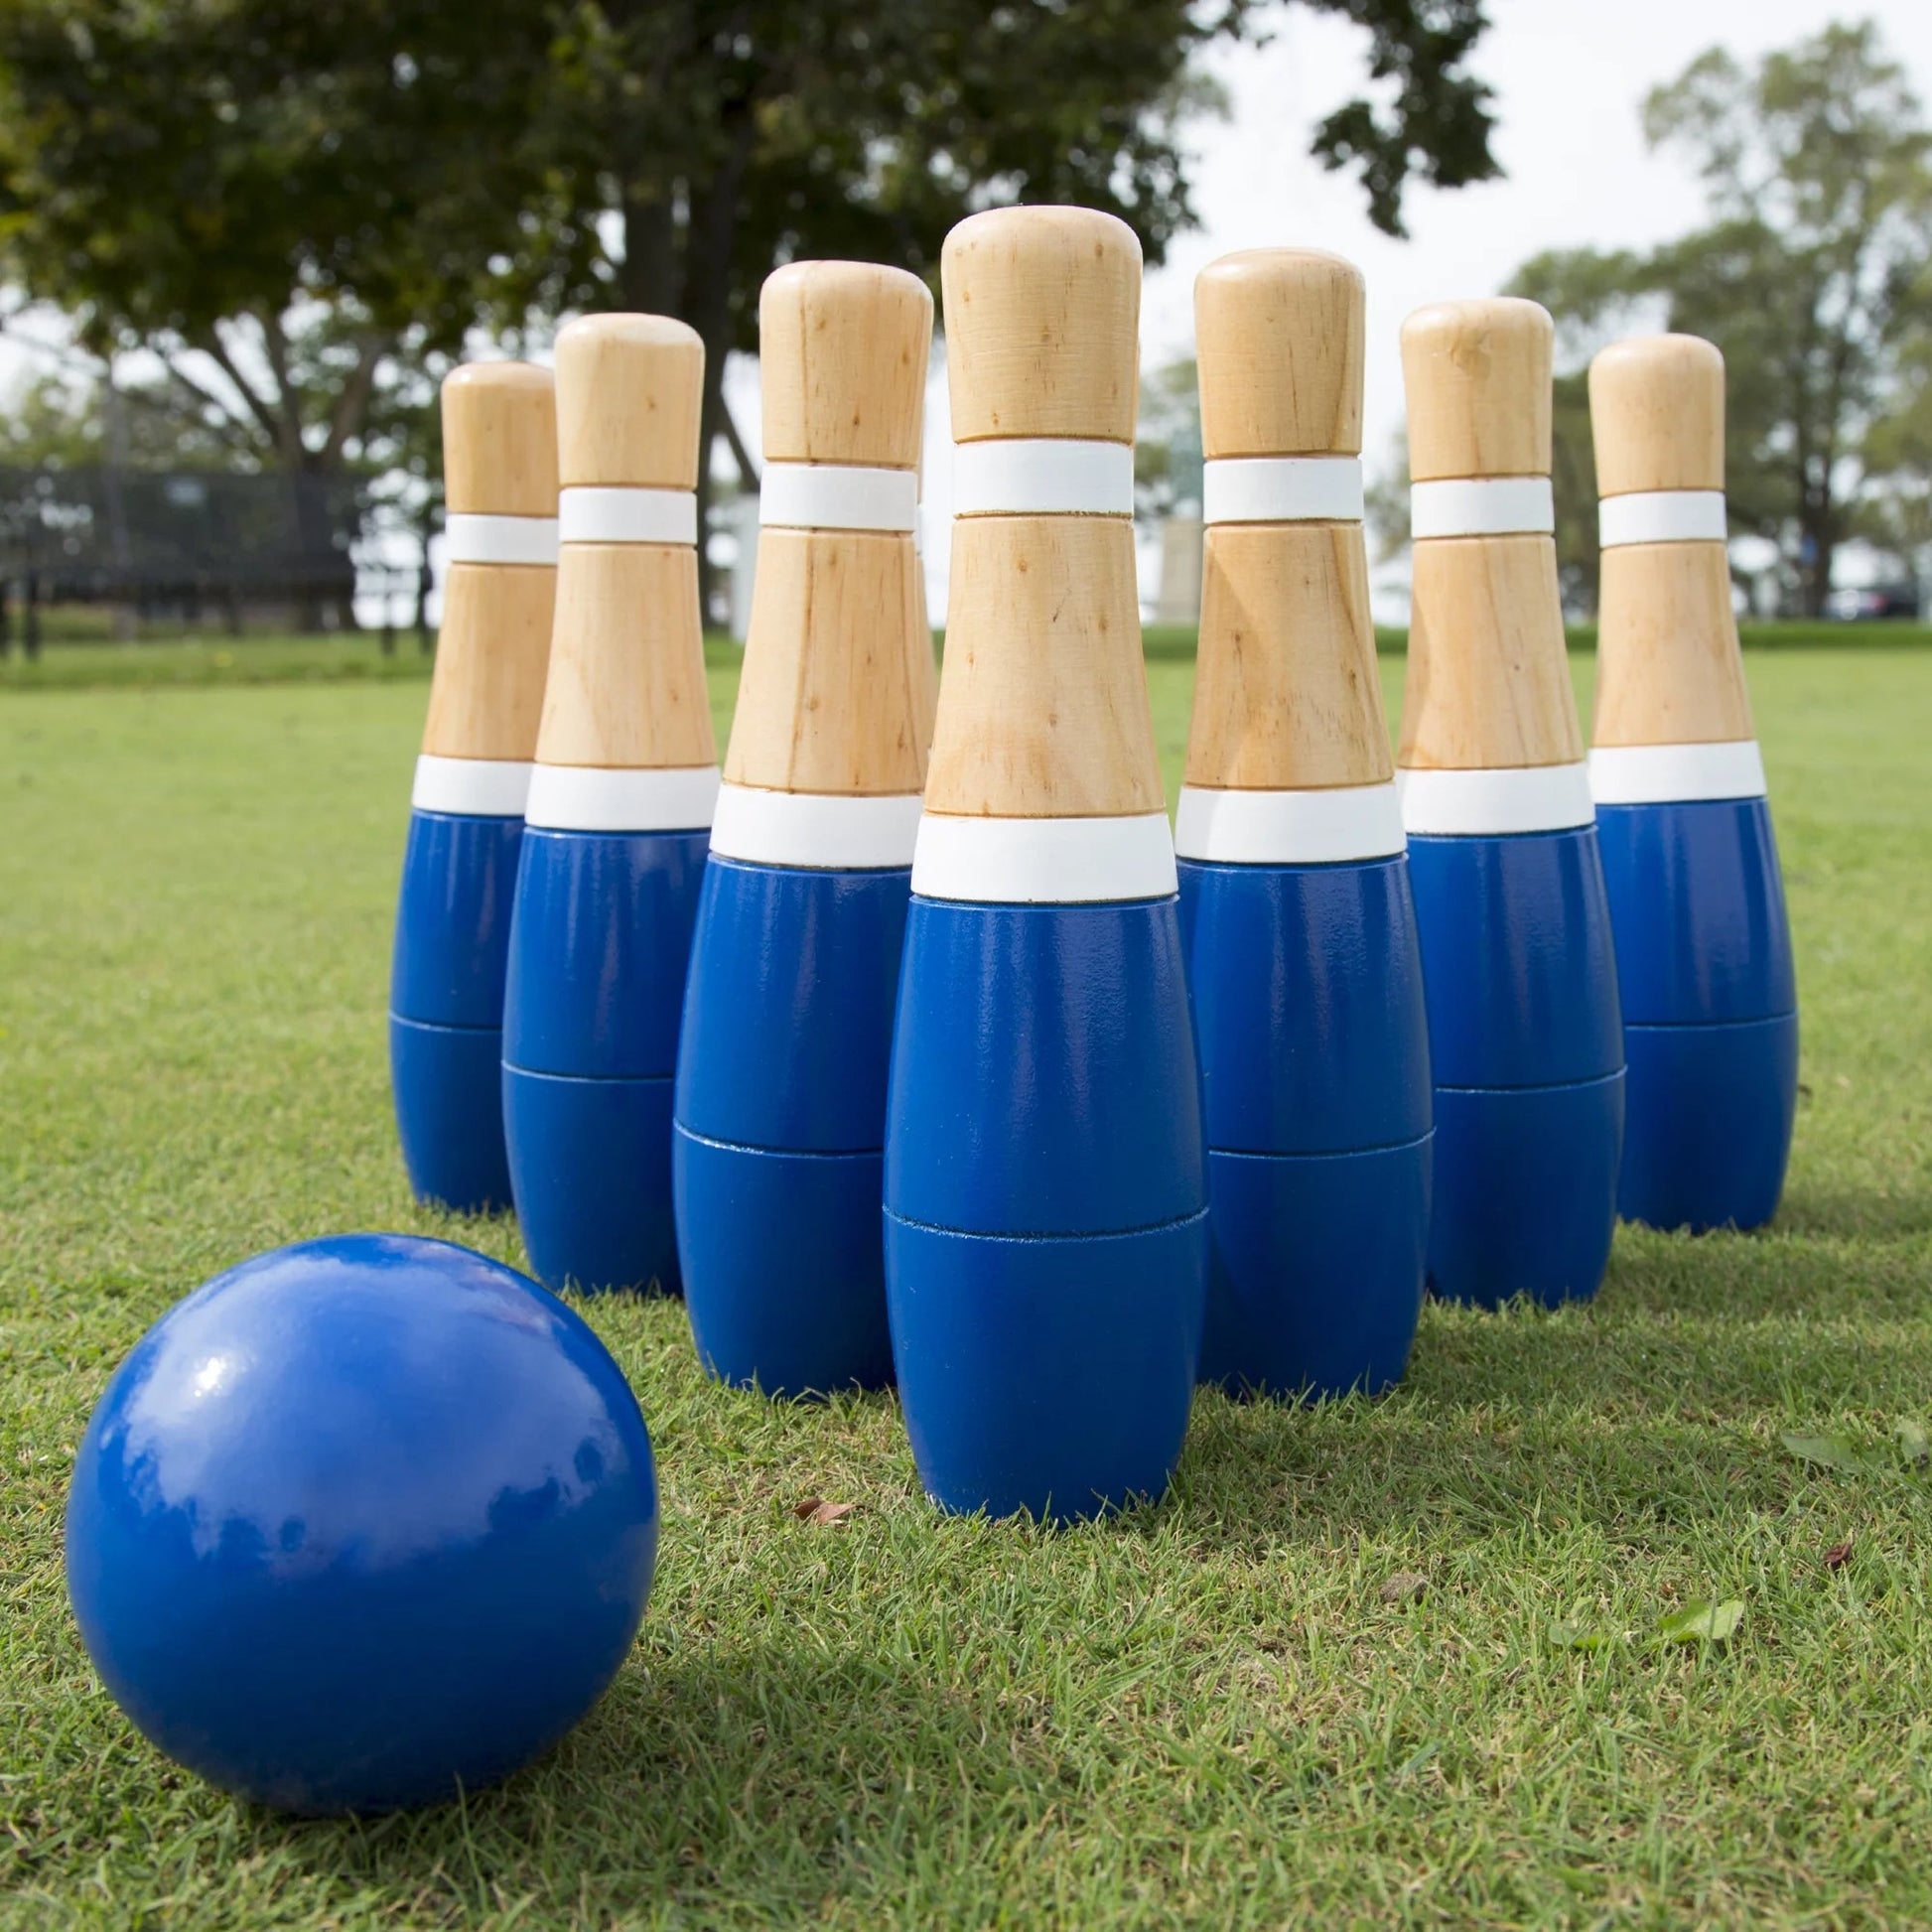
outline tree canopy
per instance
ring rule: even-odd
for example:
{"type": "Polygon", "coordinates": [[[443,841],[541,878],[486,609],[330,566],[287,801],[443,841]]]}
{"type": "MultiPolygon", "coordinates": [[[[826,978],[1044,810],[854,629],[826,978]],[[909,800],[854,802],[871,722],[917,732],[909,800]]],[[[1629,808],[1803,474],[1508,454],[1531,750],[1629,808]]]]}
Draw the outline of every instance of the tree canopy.
{"type": "Polygon", "coordinates": [[[0,12],[0,257],[26,295],[66,310],[96,352],[141,346],[161,354],[173,384],[243,463],[330,470],[345,460],[390,357],[458,347],[473,322],[534,163],[514,134],[532,113],[546,36],[539,16],[499,0],[467,0],[460,10],[415,0],[20,0],[0,12]]]}
{"type": "MultiPolygon", "coordinates": [[[[1690,160],[1708,195],[1707,224],[1650,252],[1548,252],[1523,265],[1511,287],[1552,309],[1567,366],[1559,385],[1559,484],[1566,514],[1584,530],[1594,492],[1579,370],[1597,345],[1637,325],[1656,324],[1711,339],[1725,354],[1728,398],[1727,477],[1732,530],[1767,537],[1782,555],[1788,600],[1809,616],[1822,614],[1838,549],[1857,533],[1907,545],[1924,489],[1932,328],[1932,126],[1871,25],[1835,26],[1748,69],[1721,50],[1707,52],[1643,102],[1647,140],[1690,160]]],[[[1593,601],[1594,541],[1564,546],[1584,601],[1593,601]]]]}
{"type": "MultiPolygon", "coordinates": [[[[0,12],[0,264],[29,295],[70,312],[95,348],[151,347],[237,453],[270,465],[334,467],[350,459],[386,380],[455,350],[473,326],[513,334],[581,308],[647,308],[687,320],[708,345],[705,437],[733,434],[721,401],[725,354],[755,345],[757,290],[773,265],[803,255],[885,258],[930,276],[945,232],[965,212],[1007,201],[1072,200],[1113,210],[1134,225],[1152,262],[1188,220],[1186,125],[1214,102],[1197,58],[1214,41],[1267,32],[1268,0],[14,0],[0,12]]],[[[1465,69],[1485,23],[1480,0],[1300,0],[1366,30],[1370,86],[1314,131],[1314,153],[1363,180],[1374,219],[1397,230],[1405,185],[1415,177],[1449,187],[1493,175],[1487,90],[1465,69]]]]}

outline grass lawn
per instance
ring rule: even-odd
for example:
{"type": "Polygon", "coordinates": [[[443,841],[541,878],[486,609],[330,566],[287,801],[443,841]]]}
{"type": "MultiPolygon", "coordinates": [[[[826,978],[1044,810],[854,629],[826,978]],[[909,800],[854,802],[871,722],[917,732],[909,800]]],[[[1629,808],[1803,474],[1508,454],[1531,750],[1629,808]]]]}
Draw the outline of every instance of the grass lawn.
{"type": "MultiPolygon", "coordinates": [[[[1599,1302],[1562,1313],[1427,1311],[1405,1389],[1308,1412],[1203,1397],[1173,1496],[1122,1521],[1064,1534],[939,1518],[922,1499],[890,1398],[782,1409],[706,1385],[678,1306],[613,1301],[589,1310],[644,1401],[666,1501],[658,1583],[633,1659],[593,1717],[544,1763],[459,1809],[363,1824],[291,1824],[216,1796],[152,1753],[96,1686],[68,1615],[59,1541],[73,1447],[107,1375],[146,1325],[198,1281],[255,1249],[335,1229],[421,1229],[520,1259],[510,1224],[456,1225],[411,1205],[387,1115],[384,1017],[390,917],[424,687],[404,678],[208,688],[0,692],[0,1924],[229,1927],[764,1925],[1468,1924],[1902,1926],[1932,1923],[1932,1478],[1892,1434],[1932,1415],[1932,653],[1840,646],[1753,654],[1750,670],[1787,868],[1804,1013],[1803,1095],[1788,1198],[1769,1235],[1687,1240],[1623,1230],[1599,1302]],[[1659,1645],[1659,1619],[1700,1596],[1744,1604],[1728,1644],[1659,1645]],[[1850,1438],[1859,1466],[1819,1467],[1780,1445],[1781,1432],[1850,1438]],[[860,1505],[840,1526],[800,1523],[790,1505],[811,1494],[860,1505]]],[[[1166,650],[1149,667],[1170,787],[1177,783],[1192,666],[1166,650]]],[[[734,672],[715,654],[721,723],[734,672]]]]}

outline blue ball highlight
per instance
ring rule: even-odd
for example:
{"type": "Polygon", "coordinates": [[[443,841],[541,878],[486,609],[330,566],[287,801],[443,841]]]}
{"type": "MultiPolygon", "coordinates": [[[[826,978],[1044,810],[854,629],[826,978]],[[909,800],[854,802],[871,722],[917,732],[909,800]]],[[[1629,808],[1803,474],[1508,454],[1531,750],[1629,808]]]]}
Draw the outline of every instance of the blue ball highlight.
{"type": "Polygon", "coordinates": [[[220,1789],[299,1814],[373,1813],[446,1801],[503,1778],[554,1744],[600,1698],[626,1657],[649,1593],[659,1527],[649,1439],[635,1400],[609,1352],[577,1315],[513,1270],[450,1244],[392,1235],[352,1235],[303,1243],[254,1258],[212,1280],[161,1317],[113,1377],[82,1437],[69,1494],[66,1537],[69,1591],[90,1657],[110,1693],[153,1744],[220,1789]]]}

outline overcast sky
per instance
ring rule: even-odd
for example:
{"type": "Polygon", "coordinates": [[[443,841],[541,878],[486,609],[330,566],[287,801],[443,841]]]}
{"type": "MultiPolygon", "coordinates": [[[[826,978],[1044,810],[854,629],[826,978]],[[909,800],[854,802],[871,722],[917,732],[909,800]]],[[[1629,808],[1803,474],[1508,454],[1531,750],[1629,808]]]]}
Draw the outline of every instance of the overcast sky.
{"type": "MultiPolygon", "coordinates": [[[[1874,19],[1923,99],[1932,100],[1932,0],[1879,0],[1842,7],[1808,0],[1490,0],[1491,26],[1472,65],[1494,91],[1494,151],[1504,178],[1454,193],[1412,188],[1404,204],[1409,239],[1389,239],[1368,222],[1362,191],[1350,177],[1326,174],[1307,153],[1313,126],[1364,83],[1366,35],[1344,22],[1295,6],[1278,14],[1271,44],[1221,50],[1211,67],[1231,97],[1229,119],[1195,128],[1192,179],[1201,227],[1181,237],[1147,281],[1143,314],[1144,366],[1191,354],[1193,276],[1227,250],[1267,245],[1311,245],[1344,255],[1364,270],[1368,292],[1365,450],[1371,468],[1384,461],[1403,416],[1397,331],[1405,314],[1430,301],[1494,293],[1529,255],[1557,246],[1641,246],[1681,232],[1701,216],[1699,185],[1679,164],[1647,153],[1637,123],[1641,95],[1715,43],[1745,59],[1795,43],[1835,20],[1874,19]]],[[[928,551],[937,593],[944,573],[945,425],[942,380],[928,427],[928,551]]]]}

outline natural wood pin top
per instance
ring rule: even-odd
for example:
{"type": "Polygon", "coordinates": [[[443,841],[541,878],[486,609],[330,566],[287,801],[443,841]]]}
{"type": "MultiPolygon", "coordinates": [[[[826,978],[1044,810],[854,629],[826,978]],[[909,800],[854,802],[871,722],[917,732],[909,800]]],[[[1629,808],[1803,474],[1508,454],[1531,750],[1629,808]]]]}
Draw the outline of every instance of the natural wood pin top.
{"type": "Polygon", "coordinates": [[[441,391],[446,502],[449,512],[553,518],[557,513],[558,481],[555,383],[550,371],[521,361],[462,364],[445,379],[441,391]]]}
{"type": "Polygon", "coordinates": [[[1575,762],[1583,757],[1583,743],[1566,653],[1554,544],[1547,534],[1426,540],[1414,546],[1413,607],[1398,763],[1407,768],[1502,768],[1575,762]]]}
{"type": "MultiPolygon", "coordinates": [[[[919,597],[920,564],[910,533],[762,528],[740,691],[725,766],[728,781],[782,791],[843,794],[909,793],[922,788],[931,727],[931,644],[919,597]]],[[[857,262],[791,264],[766,279],[760,303],[760,351],[766,459],[870,465],[914,473],[918,463],[932,307],[924,285],[903,272],[857,262]]]]}
{"type": "Polygon", "coordinates": [[[556,616],[536,758],[546,764],[641,768],[682,767],[715,764],[717,755],[704,669],[695,546],[688,545],[572,543],[563,546],[557,574],[556,616]]]}
{"type": "Polygon", "coordinates": [[[968,217],[950,230],[941,255],[952,431],[956,442],[1025,438],[1088,439],[1132,443],[1136,423],[1142,255],[1138,239],[1123,221],[1095,210],[1058,206],[994,209],[968,217]]]}
{"type": "Polygon", "coordinates": [[[450,568],[444,586],[444,603],[422,752],[441,757],[527,761],[535,756],[551,642],[556,572],[553,567],[458,563],[450,568]]]}
{"type": "Polygon", "coordinates": [[[704,354],[701,339],[688,326],[667,317],[639,314],[611,314],[586,317],[561,330],[556,342],[556,368],[559,480],[563,486],[642,486],[690,490],[696,486],[704,354]]]}
{"type": "Polygon", "coordinates": [[[1615,546],[1602,553],[1596,683],[1591,743],[1602,747],[1736,741],[1755,736],[1731,602],[1731,585],[1725,544],[1714,540],[1615,546]]]}
{"type": "Polygon", "coordinates": [[[1599,496],[1658,490],[1723,490],[1725,479],[1725,364],[1719,348],[1704,340],[1686,335],[1661,335],[1618,342],[1599,352],[1589,364],[1588,391],[1599,496]]]}
{"type": "Polygon", "coordinates": [[[1391,776],[1392,762],[1374,648],[1364,542],[1360,524],[1312,523],[1214,526],[1206,531],[1198,668],[1186,763],[1188,784],[1219,788],[1302,789],[1376,783],[1391,776]]]}
{"type": "Polygon", "coordinates": [[[765,280],[759,305],[763,453],[766,460],[912,469],[918,464],[924,392],[929,362],[933,305],[925,283],[905,271],[869,263],[809,260],[780,268],[765,280]]]}
{"type": "Polygon", "coordinates": [[[1113,816],[1160,811],[1164,803],[1141,649],[1131,522],[1123,517],[1039,515],[965,518],[954,529],[948,625],[926,796],[927,809],[942,814],[1005,817],[1113,816]]]}
{"type": "Polygon", "coordinates": [[[1415,482],[1513,476],[1548,476],[1551,470],[1553,323],[1538,304],[1511,297],[1438,304],[1414,312],[1401,327],[1401,348],[1406,392],[1411,481],[1415,482]]]}
{"type": "Polygon", "coordinates": [[[1229,253],[1210,264],[1195,280],[1194,297],[1203,456],[1209,459],[1306,455],[1358,455],[1361,449],[1365,298],[1362,274],[1342,258],[1316,251],[1277,248],[1229,253]]]}
{"type": "Polygon", "coordinates": [[[930,669],[921,676],[916,655],[931,663],[930,635],[920,628],[915,579],[920,567],[908,536],[890,533],[769,528],[761,530],[743,673],[724,771],[728,781],[783,791],[844,794],[909,793],[922,789],[930,729],[930,669]]]}

